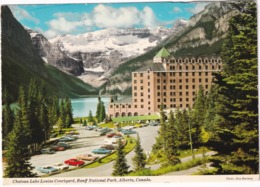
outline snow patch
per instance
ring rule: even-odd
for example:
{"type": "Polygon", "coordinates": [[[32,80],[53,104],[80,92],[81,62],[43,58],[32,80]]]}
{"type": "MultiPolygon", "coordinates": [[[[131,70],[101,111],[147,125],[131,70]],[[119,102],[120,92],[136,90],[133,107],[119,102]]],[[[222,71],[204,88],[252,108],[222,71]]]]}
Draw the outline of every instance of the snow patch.
{"type": "Polygon", "coordinates": [[[95,68],[84,68],[85,71],[98,72],[105,72],[103,68],[100,66],[99,66],[95,68]]]}
{"type": "Polygon", "coordinates": [[[46,57],[42,57],[43,61],[47,63],[48,63],[48,61],[46,57]]]}

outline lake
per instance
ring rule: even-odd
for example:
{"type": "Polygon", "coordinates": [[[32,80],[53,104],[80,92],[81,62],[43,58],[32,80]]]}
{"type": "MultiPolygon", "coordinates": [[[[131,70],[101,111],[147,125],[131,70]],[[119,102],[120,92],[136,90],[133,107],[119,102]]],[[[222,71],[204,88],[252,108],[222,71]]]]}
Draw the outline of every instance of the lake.
{"type": "MultiPolygon", "coordinates": [[[[89,115],[90,110],[91,110],[94,117],[96,115],[96,111],[98,102],[98,96],[96,97],[81,98],[75,99],[71,99],[71,102],[73,110],[73,117],[85,117],[89,115]]],[[[101,99],[104,103],[106,109],[106,113],[108,109],[108,106],[110,98],[108,97],[102,97],[101,99]]]]}

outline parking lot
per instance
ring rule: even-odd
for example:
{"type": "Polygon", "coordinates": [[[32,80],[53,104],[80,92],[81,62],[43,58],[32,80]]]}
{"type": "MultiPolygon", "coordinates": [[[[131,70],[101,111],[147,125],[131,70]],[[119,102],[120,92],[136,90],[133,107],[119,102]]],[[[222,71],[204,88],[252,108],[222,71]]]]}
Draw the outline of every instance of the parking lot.
{"type": "MultiPolygon", "coordinates": [[[[85,130],[85,128],[78,125],[74,125],[74,128],[81,134],[77,135],[80,137],[76,141],[72,141],[68,143],[72,146],[71,148],[64,151],[57,151],[56,153],[52,154],[44,154],[36,155],[31,157],[31,162],[34,167],[35,167],[34,172],[36,172],[39,176],[43,174],[38,171],[37,172],[37,167],[43,166],[46,165],[52,165],[55,163],[64,163],[64,161],[71,158],[75,158],[77,156],[82,154],[89,153],[94,155],[91,151],[103,145],[104,145],[105,140],[107,139],[106,136],[99,136],[99,132],[97,132],[93,130],[85,130]]],[[[103,155],[96,155],[100,157],[103,155]]],[[[74,166],[69,166],[72,167],[76,167],[74,166]]],[[[90,161],[86,161],[86,163],[88,162],[90,161]]]]}

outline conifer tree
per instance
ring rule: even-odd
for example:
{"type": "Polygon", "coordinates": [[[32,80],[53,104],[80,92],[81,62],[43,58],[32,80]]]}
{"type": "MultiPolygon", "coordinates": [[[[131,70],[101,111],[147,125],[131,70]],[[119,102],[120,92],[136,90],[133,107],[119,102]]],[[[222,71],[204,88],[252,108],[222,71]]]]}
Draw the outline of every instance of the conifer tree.
{"type": "Polygon", "coordinates": [[[104,121],[104,120],[106,117],[106,113],[105,109],[104,102],[101,101],[100,113],[99,114],[98,122],[100,122],[104,121]]]}
{"type": "Polygon", "coordinates": [[[94,122],[94,118],[93,117],[91,109],[89,112],[88,118],[88,122],[94,122]]]}
{"type": "Polygon", "coordinates": [[[5,106],[3,106],[2,113],[2,132],[3,138],[6,138],[9,133],[10,133],[13,128],[14,118],[14,114],[12,110],[11,109],[10,104],[10,100],[7,92],[6,90],[4,95],[3,93],[3,99],[5,102],[5,106]]]}
{"type": "Polygon", "coordinates": [[[142,147],[141,148],[141,144],[139,134],[137,136],[137,140],[135,150],[135,156],[133,158],[133,164],[135,168],[134,169],[135,171],[139,171],[145,168],[146,162],[146,156],[142,147]]]}
{"type": "Polygon", "coordinates": [[[214,166],[218,168],[218,173],[225,174],[255,174],[259,172],[259,151],[258,116],[258,100],[257,55],[257,20],[256,3],[251,1],[244,1],[232,4],[241,12],[230,19],[230,24],[229,31],[222,50],[223,71],[215,76],[219,97],[218,103],[219,107],[218,114],[222,119],[217,132],[218,139],[216,139],[213,145],[218,154],[213,160],[214,166]]]}
{"type": "Polygon", "coordinates": [[[18,111],[15,119],[14,126],[14,127],[11,133],[9,134],[8,139],[9,139],[8,144],[6,156],[7,162],[7,166],[5,169],[5,176],[11,178],[18,178],[33,177],[36,175],[30,171],[33,169],[29,161],[30,160],[30,156],[28,148],[28,131],[29,133],[28,125],[26,126],[24,125],[24,121],[22,118],[22,112],[18,111]]]}
{"type": "Polygon", "coordinates": [[[128,167],[127,163],[124,153],[123,149],[123,145],[121,141],[121,139],[119,139],[118,144],[117,150],[116,150],[117,152],[116,153],[117,157],[113,166],[114,169],[112,175],[115,176],[123,176],[127,174],[128,172],[129,165],[128,167]]]}
{"type": "Polygon", "coordinates": [[[60,113],[59,118],[61,119],[62,123],[62,128],[65,128],[66,126],[66,113],[64,101],[65,100],[61,99],[60,106],[60,111],[59,109],[60,113]]]}
{"type": "Polygon", "coordinates": [[[100,116],[101,106],[101,99],[102,98],[98,97],[98,101],[96,113],[96,117],[98,120],[100,116]]]}
{"type": "Polygon", "coordinates": [[[71,102],[69,98],[67,96],[65,99],[65,106],[66,120],[66,127],[70,127],[71,125],[72,123],[73,125],[73,115],[71,102]]]}
{"type": "Polygon", "coordinates": [[[166,146],[166,118],[167,118],[163,110],[164,108],[163,104],[161,104],[160,111],[160,127],[161,125],[160,130],[160,134],[159,136],[161,137],[163,144],[163,149],[165,152],[166,146]]]}

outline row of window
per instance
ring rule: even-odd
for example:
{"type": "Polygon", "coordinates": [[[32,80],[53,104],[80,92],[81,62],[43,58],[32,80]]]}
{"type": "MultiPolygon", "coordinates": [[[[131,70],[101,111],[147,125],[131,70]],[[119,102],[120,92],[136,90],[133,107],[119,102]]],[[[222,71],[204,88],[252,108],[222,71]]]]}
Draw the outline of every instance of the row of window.
{"type": "MultiPolygon", "coordinates": [[[[175,90],[176,89],[176,85],[162,85],[164,86],[157,85],[157,90],[162,90],[160,89],[167,90],[167,88],[171,90],[175,90]]],[[[179,85],[178,88],[180,90],[184,89],[188,89],[193,88],[191,89],[196,89],[196,85],[179,85]]],[[[209,85],[204,85],[204,88],[207,89],[209,88],[209,85]]],[[[140,90],[144,90],[144,87],[142,86],[140,86],[140,90]]],[[[134,86],[134,90],[136,90],[139,88],[136,86],[134,86]]],[[[149,87],[146,91],[149,93],[150,92],[150,88],[149,87]]],[[[203,82],[202,81],[200,78],[199,83],[203,82]]],[[[134,96],[137,96],[136,92],[135,94],[134,92],[134,96]]],[[[208,82],[208,80],[205,80],[205,82],[208,82]]],[[[143,96],[143,93],[141,93],[141,96],[143,96]]]]}
{"type": "MultiPolygon", "coordinates": [[[[212,70],[216,69],[214,68],[221,69],[221,65],[216,66],[214,65],[209,66],[211,65],[206,65],[204,66],[205,70],[207,70],[211,67],[212,70]]],[[[185,68],[185,70],[189,70],[189,66],[188,65],[184,66],[180,65],[179,64],[178,69],[181,70],[185,68]]],[[[171,64],[170,69],[171,70],[175,70],[178,68],[176,66],[172,66],[171,64]]],[[[202,66],[200,64],[198,67],[199,70],[202,70],[202,66]]],[[[191,68],[193,70],[197,69],[195,68],[197,67],[193,65],[191,68]]]]}
{"type": "MultiPolygon", "coordinates": [[[[185,106],[187,108],[191,107],[190,106],[190,104],[182,104],[178,105],[174,104],[172,104],[171,103],[170,108],[183,108],[185,106]]],[[[160,109],[161,105],[157,105],[157,109],[160,109]]],[[[168,108],[165,104],[164,107],[164,108],[168,108]]]]}

